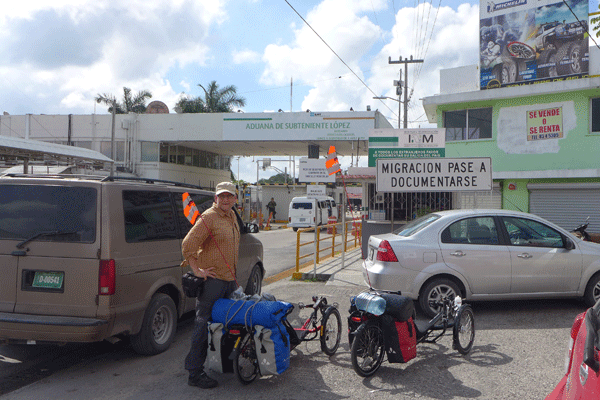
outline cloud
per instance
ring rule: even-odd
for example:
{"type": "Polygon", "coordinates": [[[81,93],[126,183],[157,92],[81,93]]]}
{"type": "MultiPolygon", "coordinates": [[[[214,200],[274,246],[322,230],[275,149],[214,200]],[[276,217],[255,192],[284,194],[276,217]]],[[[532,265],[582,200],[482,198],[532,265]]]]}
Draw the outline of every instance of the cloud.
{"type": "Polygon", "coordinates": [[[0,82],[19,82],[17,87],[0,90],[1,97],[15,95],[11,99],[29,98],[22,110],[10,109],[11,113],[58,113],[62,110],[92,112],[93,97],[98,93],[121,94],[123,85],[138,90],[147,89],[155,94],[162,93],[174,102],[177,97],[165,77],[173,68],[183,68],[189,65],[203,65],[209,56],[209,48],[205,43],[213,25],[222,23],[226,18],[222,0],[178,0],[166,3],[158,0],[134,0],[122,3],[103,1],[73,1],[52,2],[52,7],[40,2],[25,2],[28,7],[22,5],[3,9],[0,13],[1,29],[4,39],[0,45],[0,53],[4,55],[0,65],[0,82]],[[37,102],[46,93],[55,101],[37,102]]]}
{"type": "Polygon", "coordinates": [[[257,52],[249,50],[244,50],[240,51],[234,51],[232,55],[233,61],[236,65],[237,64],[256,63],[260,61],[261,54],[257,52]]]}
{"type": "MultiPolygon", "coordinates": [[[[426,60],[423,64],[409,64],[408,85],[415,88],[410,94],[409,112],[410,128],[428,124],[424,119],[420,98],[439,93],[439,69],[478,63],[479,6],[463,4],[456,10],[449,7],[436,8],[427,3],[401,9],[396,13],[394,26],[387,32],[362,13],[373,10],[367,2],[356,1],[343,2],[326,0],[307,13],[306,20],[352,70],[345,66],[305,23],[294,30],[294,42],[267,45],[263,55],[266,65],[260,81],[266,85],[283,85],[293,76],[294,83],[301,82],[311,87],[302,102],[301,109],[340,111],[345,111],[352,107],[356,110],[365,110],[367,105],[380,110],[395,125],[398,118],[398,102],[373,100],[373,96],[387,96],[397,98],[393,80],[399,80],[399,71],[404,65],[390,65],[387,59],[398,60],[400,56],[426,60]],[[384,41],[380,51],[371,56],[372,49],[384,41]]],[[[381,8],[385,5],[377,2],[376,7],[381,8]]]]}

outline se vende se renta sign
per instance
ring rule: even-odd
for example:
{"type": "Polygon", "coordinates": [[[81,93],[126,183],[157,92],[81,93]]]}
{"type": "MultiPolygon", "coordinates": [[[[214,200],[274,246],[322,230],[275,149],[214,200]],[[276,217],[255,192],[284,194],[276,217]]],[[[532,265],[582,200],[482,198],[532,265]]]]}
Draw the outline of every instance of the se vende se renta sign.
{"type": "Polygon", "coordinates": [[[491,158],[448,158],[426,159],[377,159],[376,191],[381,192],[411,192],[442,191],[481,191],[492,190],[492,179],[491,158]]]}

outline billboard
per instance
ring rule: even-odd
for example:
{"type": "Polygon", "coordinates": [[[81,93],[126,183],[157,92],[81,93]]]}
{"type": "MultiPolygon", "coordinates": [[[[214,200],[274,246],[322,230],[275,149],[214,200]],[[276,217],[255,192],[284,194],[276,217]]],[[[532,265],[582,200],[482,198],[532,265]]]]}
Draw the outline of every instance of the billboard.
{"type": "Polygon", "coordinates": [[[588,0],[567,0],[560,2],[556,0],[510,0],[497,3],[481,1],[480,12],[480,88],[485,89],[580,78],[588,75],[589,69],[588,13],[589,9],[588,0]]]}

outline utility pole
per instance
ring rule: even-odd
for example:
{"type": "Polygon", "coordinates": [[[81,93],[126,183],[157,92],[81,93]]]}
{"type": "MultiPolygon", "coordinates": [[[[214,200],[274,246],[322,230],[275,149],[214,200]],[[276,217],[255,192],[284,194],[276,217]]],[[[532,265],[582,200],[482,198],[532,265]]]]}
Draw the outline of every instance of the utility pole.
{"type": "Polygon", "coordinates": [[[401,55],[398,61],[392,61],[391,56],[389,58],[389,64],[404,64],[405,69],[404,86],[404,123],[403,125],[404,129],[407,129],[408,117],[407,110],[408,112],[408,100],[407,96],[408,82],[408,63],[423,63],[425,60],[414,60],[411,54],[410,59],[406,58],[403,60],[401,55]]]}

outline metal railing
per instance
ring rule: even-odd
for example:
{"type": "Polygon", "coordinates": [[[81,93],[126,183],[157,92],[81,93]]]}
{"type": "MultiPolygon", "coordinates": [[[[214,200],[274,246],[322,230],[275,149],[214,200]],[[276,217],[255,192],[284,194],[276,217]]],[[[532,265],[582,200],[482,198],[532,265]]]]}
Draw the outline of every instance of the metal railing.
{"type": "Polygon", "coordinates": [[[301,242],[301,234],[305,232],[315,232],[315,227],[299,228],[297,232],[296,255],[296,272],[300,272],[301,260],[311,257],[317,265],[321,260],[333,257],[338,253],[347,251],[361,245],[362,231],[362,221],[359,217],[345,222],[330,223],[318,227],[316,233],[310,241],[301,242]],[[312,245],[312,251],[301,252],[301,249],[308,248],[312,245]]]}

